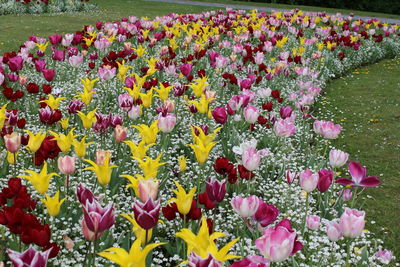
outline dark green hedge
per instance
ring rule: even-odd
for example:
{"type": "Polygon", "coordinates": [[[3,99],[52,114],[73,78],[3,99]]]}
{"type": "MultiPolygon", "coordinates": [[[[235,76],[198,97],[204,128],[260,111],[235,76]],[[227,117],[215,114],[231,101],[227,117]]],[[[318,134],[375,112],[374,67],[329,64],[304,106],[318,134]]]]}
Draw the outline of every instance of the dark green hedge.
{"type": "Polygon", "coordinates": [[[276,3],[296,5],[306,5],[326,7],[334,8],[359,10],[366,11],[378,12],[394,14],[400,14],[400,0],[251,0],[257,2],[272,3],[276,3]]]}

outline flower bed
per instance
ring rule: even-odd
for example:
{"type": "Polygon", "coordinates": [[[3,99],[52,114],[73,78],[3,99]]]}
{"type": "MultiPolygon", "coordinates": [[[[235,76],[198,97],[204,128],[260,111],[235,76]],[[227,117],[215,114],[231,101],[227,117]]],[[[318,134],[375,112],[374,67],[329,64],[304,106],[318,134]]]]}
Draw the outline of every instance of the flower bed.
{"type": "Polygon", "coordinates": [[[15,14],[32,14],[51,13],[74,12],[81,12],[92,11],[97,7],[93,4],[89,3],[88,4],[89,0],[29,0],[0,0],[0,15],[15,14]]]}
{"type": "Polygon", "coordinates": [[[200,14],[170,15],[152,21],[131,17],[112,23],[97,23],[73,34],[53,35],[47,39],[31,36],[17,52],[5,53],[1,59],[0,80],[3,90],[0,124],[3,130],[5,168],[1,169],[0,219],[5,237],[1,241],[7,252],[0,255],[4,261],[38,261],[56,266],[97,265],[146,266],[175,266],[183,262],[193,266],[270,266],[377,266],[391,262],[391,251],[383,250],[381,241],[364,228],[368,216],[360,208],[364,191],[380,184],[379,179],[366,173],[366,169],[345,152],[334,149],[329,141],[340,136],[341,126],[332,122],[318,120],[312,108],[327,81],[357,66],[399,54],[400,48],[398,25],[383,24],[376,20],[355,21],[350,17],[305,14],[300,11],[273,14],[227,10],[200,14]]]}

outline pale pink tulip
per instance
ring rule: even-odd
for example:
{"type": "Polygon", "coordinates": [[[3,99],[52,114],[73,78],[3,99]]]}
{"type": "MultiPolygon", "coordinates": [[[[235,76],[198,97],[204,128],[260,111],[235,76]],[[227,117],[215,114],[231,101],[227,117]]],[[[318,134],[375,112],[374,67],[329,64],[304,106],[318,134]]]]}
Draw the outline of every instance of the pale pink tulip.
{"type": "Polygon", "coordinates": [[[231,204],[233,208],[238,214],[244,218],[250,217],[254,215],[256,212],[258,208],[259,204],[259,199],[258,197],[253,195],[254,196],[246,197],[248,198],[243,198],[239,196],[236,197],[231,200],[231,204]]]}
{"type": "Polygon", "coordinates": [[[279,119],[275,122],[274,127],[274,132],[278,135],[282,137],[288,137],[292,136],[295,132],[296,130],[294,122],[291,118],[287,118],[285,119],[279,119]]]}
{"type": "Polygon", "coordinates": [[[114,130],[114,132],[115,138],[117,142],[122,142],[126,139],[128,131],[128,128],[120,125],[117,125],[114,130]]]}
{"type": "Polygon", "coordinates": [[[167,116],[160,115],[158,119],[158,127],[162,132],[167,133],[171,132],[174,128],[176,124],[176,118],[175,114],[171,113],[169,113],[165,115],[167,116]]]}
{"type": "Polygon", "coordinates": [[[299,179],[301,188],[308,193],[313,191],[317,186],[319,178],[319,176],[316,172],[316,174],[313,174],[311,170],[308,169],[303,171],[299,174],[299,179]]]}
{"type": "Polygon", "coordinates": [[[349,154],[340,150],[332,149],[329,154],[329,159],[330,165],[334,168],[340,167],[346,164],[347,160],[348,160],[349,154]]]}
{"type": "Polygon", "coordinates": [[[316,230],[319,229],[321,221],[321,218],[319,216],[313,215],[311,215],[306,217],[306,224],[308,228],[312,230],[316,230]]]}
{"type": "Polygon", "coordinates": [[[345,208],[345,212],[341,215],[339,225],[341,230],[343,234],[343,236],[353,238],[359,237],[361,235],[365,225],[365,213],[364,211],[360,211],[355,209],[345,208]]]}
{"type": "Polygon", "coordinates": [[[143,203],[147,201],[150,197],[152,200],[156,200],[157,198],[158,190],[159,186],[159,182],[152,179],[147,179],[149,180],[140,180],[138,185],[139,195],[140,198],[143,203]]]}
{"type": "Polygon", "coordinates": [[[243,112],[245,120],[249,123],[253,123],[252,124],[256,122],[258,118],[259,114],[259,110],[254,106],[247,106],[244,110],[244,112],[243,112]]]}
{"type": "Polygon", "coordinates": [[[338,223],[334,221],[330,221],[326,223],[326,229],[327,235],[330,241],[331,241],[335,242],[339,240],[343,235],[340,228],[339,223],[338,223]]]}
{"type": "Polygon", "coordinates": [[[11,153],[15,153],[19,150],[21,143],[21,136],[20,134],[16,132],[12,132],[11,134],[6,134],[4,137],[4,142],[7,150],[11,153]]]}
{"type": "Polygon", "coordinates": [[[61,157],[61,155],[58,159],[57,164],[58,162],[58,167],[61,173],[68,175],[69,175],[75,172],[75,157],[67,156],[61,157]]]}

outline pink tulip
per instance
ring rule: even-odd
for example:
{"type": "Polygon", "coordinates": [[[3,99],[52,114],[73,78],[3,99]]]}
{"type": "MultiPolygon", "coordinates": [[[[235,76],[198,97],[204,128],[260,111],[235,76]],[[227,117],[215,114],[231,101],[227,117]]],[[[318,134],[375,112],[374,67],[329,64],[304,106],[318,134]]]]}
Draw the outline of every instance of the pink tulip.
{"type": "Polygon", "coordinates": [[[212,115],[214,119],[217,123],[224,124],[225,124],[228,118],[227,114],[226,109],[225,107],[217,107],[212,111],[212,115]]]}
{"type": "Polygon", "coordinates": [[[375,253],[374,256],[380,260],[383,264],[389,264],[390,262],[393,258],[393,253],[391,251],[384,249],[386,250],[381,250],[381,249],[375,253]]]}
{"type": "Polygon", "coordinates": [[[338,138],[342,128],[339,124],[334,124],[333,122],[329,121],[321,121],[315,120],[313,125],[314,131],[318,134],[322,135],[324,138],[329,139],[334,139],[338,138]]]}
{"type": "Polygon", "coordinates": [[[52,57],[53,60],[58,61],[64,61],[65,59],[65,51],[63,50],[53,50],[52,57]]]}
{"type": "Polygon", "coordinates": [[[290,221],[288,219],[284,219],[274,227],[270,227],[265,230],[262,237],[256,239],[255,244],[257,248],[265,258],[272,262],[280,262],[285,260],[289,258],[289,256],[294,255],[298,251],[302,249],[302,245],[301,242],[297,241],[297,236],[296,231],[292,229],[290,221]]]}
{"type": "Polygon", "coordinates": [[[183,64],[181,65],[180,66],[180,70],[182,74],[186,77],[188,77],[191,73],[193,66],[192,64],[183,64]]]}
{"type": "Polygon", "coordinates": [[[57,44],[61,43],[62,39],[62,35],[60,34],[56,34],[49,36],[49,39],[52,45],[57,45],[57,44]]]}
{"type": "Polygon", "coordinates": [[[199,256],[194,252],[192,251],[188,256],[188,266],[191,267],[198,267],[202,266],[207,267],[222,267],[224,266],[223,262],[216,260],[209,252],[206,258],[203,258],[199,256]]]}
{"type": "Polygon", "coordinates": [[[306,224],[308,228],[315,231],[315,230],[319,229],[321,221],[321,218],[319,216],[311,215],[306,217],[306,224]]]}
{"type": "Polygon", "coordinates": [[[340,167],[344,165],[347,161],[349,156],[349,154],[340,150],[332,149],[329,154],[329,159],[330,165],[334,168],[340,167]]]}
{"type": "Polygon", "coordinates": [[[251,255],[253,256],[248,256],[245,258],[239,261],[237,261],[230,265],[229,267],[268,267],[270,266],[270,262],[265,258],[261,256],[255,255],[251,255]]]}
{"type": "Polygon", "coordinates": [[[138,201],[136,201],[133,207],[134,215],[136,221],[140,227],[146,230],[149,230],[157,225],[159,217],[160,207],[160,200],[154,202],[152,198],[150,198],[144,203],[142,203],[138,201]]]}
{"type": "Polygon", "coordinates": [[[303,171],[299,174],[299,180],[301,188],[308,193],[313,191],[317,186],[319,178],[319,175],[317,174],[313,174],[311,170],[308,169],[303,171]]]}
{"type": "Polygon", "coordinates": [[[98,70],[98,74],[101,80],[103,81],[112,79],[116,74],[116,69],[115,67],[111,67],[107,65],[103,67],[100,67],[98,70]]]}
{"type": "Polygon", "coordinates": [[[103,208],[98,201],[93,199],[92,202],[86,200],[86,204],[82,206],[84,217],[84,222],[89,230],[95,234],[94,239],[98,239],[100,234],[109,229],[115,222],[115,214],[113,204],[110,204],[103,208]]]}
{"type": "Polygon", "coordinates": [[[87,225],[85,220],[83,219],[82,218],[81,223],[82,233],[85,239],[89,241],[93,241],[96,240],[101,237],[103,233],[97,233],[97,234],[89,229],[87,225]]]}
{"type": "Polygon", "coordinates": [[[242,94],[240,95],[236,95],[231,98],[228,102],[229,107],[233,110],[235,111],[242,107],[247,107],[250,101],[250,97],[247,95],[242,94]]]}
{"type": "Polygon", "coordinates": [[[238,214],[244,218],[250,217],[254,215],[256,212],[258,208],[259,204],[259,199],[258,197],[253,195],[254,196],[246,197],[248,198],[243,198],[239,196],[236,197],[231,200],[231,204],[233,208],[238,214]]]}
{"type": "Polygon", "coordinates": [[[21,143],[21,136],[20,134],[16,132],[12,132],[11,134],[6,134],[4,137],[4,142],[7,150],[11,153],[15,153],[19,150],[21,143]]]}
{"type": "Polygon", "coordinates": [[[69,64],[73,67],[79,67],[83,62],[83,56],[71,56],[68,60],[69,64]]]}
{"type": "Polygon", "coordinates": [[[75,157],[66,156],[62,157],[60,156],[58,159],[57,164],[58,162],[58,167],[61,173],[68,175],[69,175],[75,172],[75,157]]]}
{"type": "Polygon", "coordinates": [[[286,181],[287,179],[288,184],[292,184],[297,177],[298,175],[298,173],[290,170],[286,170],[285,175],[286,181]]]}
{"type": "Polygon", "coordinates": [[[36,60],[34,64],[35,64],[36,71],[38,72],[42,72],[43,68],[44,70],[46,66],[46,61],[43,59],[39,59],[41,60],[36,60]]]}
{"type": "Polygon", "coordinates": [[[16,72],[22,69],[23,67],[23,61],[24,61],[22,57],[20,56],[15,56],[17,57],[10,58],[7,64],[12,72],[16,72]]]}
{"type": "Polygon", "coordinates": [[[140,200],[143,202],[145,202],[149,199],[156,200],[157,198],[158,190],[159,186],[159,182],[152,179],[149,179],[145,180],[140,180],[139,183],[138,187],[140,200]]]}
{"type": "Polygon", "coordinates": [[[264,59],[264,54],[261,52],[257,52],[255,57],[254,58],[256,64],[259,65],[263,63],[264,59]]]}
{"type": "Polygon", "coordinates": [[[252,171],[256,169],[260,166],[261,160],[261,155],[260,151],[257,151],[255,147],[249,147],[243,151],[242,156],[242,163],[245,168],[250,171],[252,171]]]}
{"type": "Polygon", "coordinates": [[[325,169],[321,169],[318,173],[319,178],[318,180],[317,189],[322,193],[327,191],[331,185],[333,180],[333,171],[325,169]]]}
{"type": "Polygon", "coordinates": [[[129,111],[128,113],[128,117],[131,119],[138,119],[136,118],[140,117],[141,113],[141,107],[138,105],[133,105],[129,111]]]}
{"type": "Polygon", "coordinates": [[[343,185],[361,186],[364,187],[374,187],[378,186],[381,182],[380,181],[377,177],[373,176],[366,177],[366,168],[362,166],[359,162],[353,162],[353,161],[348,164],[348,168],[351,176],[353,176],[351,180],[344,178],[340,178],[336,180],[336,183],[343,185]]]}
{"type": "Polygon", "coordinates": [[[335,242],[339,240],[343,235],[340,228],[339,223],[338,223],[334,221],[331,221],[326,223],[326,229],[327,235],[330,241],[331,241],[335,242]]]}
{"type": "Polygon", "coordinates": [[[252,217],[252,219],[259,223],[260,228],[264,228],[273,223],[277,218],[279,214],[279,210],[273,205],[267,203],[260,199],[258,208],[256,212],[252,217]]]}
{"type": "Polygon", "coordinates": [[[51,82],[54,78],[56,74],[55,70],[53,69],[43,69],[42,72],[43,75],[46,80],[46,81],[51,82]]]}
{"type": "MultiPolygon", "coordinates": [[[[352,190],[350,189],[343,189],[342,192],[342,201],[349,201],[352,197],[352,190]]],[[[340,192],[339,193],[340,195],[340,192]]]]}
{"type": "Polygon", "coordinates": [[[365,225],[365,212],[363,211],[359,211],[355,209],[345,208],[345,212],[341,215],[339,225],[344,237],[348,237],[353,238],[359,237],[361,235],[365,225]]]}
{"type": "Polygon", "coordinates": [[[293,120],[289,118],[285,118],[287,119],[279,119],[275,122],[274,127],[274,132],[278,135],[282,137],[288,137],[292,136],[295,132],[296,130],[295,125],[293,120]]]}
{"type": "Polygon", "coordinates": [[[225,196],[226,192],[226,180],[220,181],[219,181],[212,178],[206,182],[206,191],[209,199],[214,202],[222,202],[225,196]]]}
{"type": "Polygon", "coordinates": [[[257,122],[257,121],[259,114],[259,110],[254,106],[247,106],[244,110],[244,112],[243,112],[245,120],[249,123],[253,123],[257,122]]]}
{"type": "Polygon", "coordinates": [[[120,125],[116,125],[114,132],[115,138],[117,142],[122,142],[126,139],[128,131],[128,128],[120,125]]]}
{"type": "Polygon", "coordinates": [[[127,112],[132,108],[134,101],[132,97],[127,93],[125,93],[118,96],[118,103],[121,108],[125,111],[127,112]]]}
{"type": "Polygon", "coordinates": [[[163,105],[167,113],[171,113],[173,112],[175,108],[175,104],[174,100],[170,100],[168,99],[164,101],[164,105],[163,105]]]}
{"type": "Polygon", "coordinates": [[[158,127],[162,132],[167,133],[171,132],[174,128],[176,124],[176,118],[175,114],[171,113],[169,113],[165,115],[167,116],[160,115],[158,119],[158,127]]]}
{"type": "Polygon", "coordinates": [[[19,252],[14,251],[10,249],[6,249],[6,251],[10,259],[14,266],[18,266],[23,267],[23,266],[38,267],[46,267],[49,256],[51,252],[52,248],[48,249],[44,251],[38,251],[35,249],[30,245],[28,249],[21,253],[19,252]]]}
{"type": "Polygon", "coordinates": [[[284,106],[280,108],[280,115],[282,119],[287,119],[285,118],[291,117],[293,109],[292,111],[292,108],[289,106],[284,106]]]}

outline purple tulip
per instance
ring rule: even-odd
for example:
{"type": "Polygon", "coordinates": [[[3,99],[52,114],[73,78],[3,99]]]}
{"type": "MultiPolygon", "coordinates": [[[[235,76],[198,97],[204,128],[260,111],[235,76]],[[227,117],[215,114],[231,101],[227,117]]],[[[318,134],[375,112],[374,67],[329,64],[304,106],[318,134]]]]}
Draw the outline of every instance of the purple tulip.
{"type": "Polygon", "coordinates": [[[136,82],[135,78],[133,77],[127,77],[125,80],[125,86],[129,88],[133,88],[133,86],[136,82]]]}
{"type": "Polygon", "coordinates": [[[290,221],[287,219],[285,219],[280,222],[274,227],[267,228],[264,232],[262,237],[256,239],[255,244],[257,248],[265,258],[272,262],[280,262],[285,260],[296,253],[298,251],[302,249],[302,243],[297,240],[297,236],[296,231],[292,229],[290,221]]]}
{"type": "Polygon", "coordinates": [[[149,198],[144,204],[139,201],[135,201],[135,203],[133,207],[134,215],[135,219],[141,228],[147,230],[151,229],[157,225],[159,217],[160,209],[160,200],[155,201],[154,202],[152,198],[149,198]]]}
{"type": "Polygon", "coordinates": [[[8,73],[7,75],[8,79],[10,82],[14,82],[18,81],[19,77],[17,74],[13,73],[8,73]]]}
{"type": "Polygon", "coordinates": [[[326,169],[321,169],[318,173],[319,178],[318,180],[317,189],[322,193],[327,191],[331,185],[333,180],[333,171],[326,169]]]}
{"type": "Polygon", "coordinates": [[[109,127],[110,125],[113,129],[114,128],[118,125],[122,125],[123,123],[123,118],[121,116],[112,114],[111,112],[109,115],[109,127]]]}
{"type": "Polygon", "coordinates": [[[65,51],[63,50],[54,50],[52,54],[52,59],[58,61],[64,61],[65,59],[65,51]]]}
{"type": "Polygon", "coordinates": [[[80,184],[77,190],[76,194],[79,201],[82,205],[86,205],[87,200],[88,201],[92,203],[95,198],[93,193],[88,189],[81,184],[80,184]]]}
{"type": "Polygon", "coordinates": [[[222,202],[225,196],[226,192],[226,180],[221,181],[215,180],[212,178],[206,182],[206,191],[209,199],[214,202],[222,202]]]}
{"type": "Polygon", "coordinates": [[[351,176],[353,176],[351,180],[344,178],[340,178],[336,180],[336,183],[343,185],[361,186],[364,187],[374,187],[378,186],[381,182],[377,177],[373,176],[366,177],[366,168],[362,166],[359,162],[353,162],[353,161],[348,164],[348,168],[351,176]]]}
{"type": "Polygon", "coordinates": [[[198,255],[194,252],[192,250],[191,254],[188,255],[188,263],[189,267],[222,267],[224,266],[223,262],[216,260],[209,252],[207,256],[207,258],[203,258],[198,255]]]}
{"type": "Polygon", "coordinates": [[[34,64],[35,64],[36,71],[38,72],[42,72],[43,68],[44,70],[46,66],[46,61],[43,59],[39,59],[41,60],[36,60],[34,64]]]}
{"type": "Polygon", "coordinates": [[[181,65],[180,66],[180,70],[182,74],[186,77],[188,77],[191,73],[193,66],[192,64],[183,64],[181,65]]]}
{"type": "Polygon", "coordinates": [[[254,196],[246,197],[248,198],[243,198],[239,196],[236,197],[231,200],[231,204],[233,208],[238,214],[244,218],[250,217],[254,215],[256,212],[258,208],[259,204],[259,199],[258,197],[253,195],[254,196]]]}
{"type": "Polygon", "coordinates": [[[22,267],[26,266],[35,267],[46,267],[49,256],[52,249],[52,248],[42,252],[43,251],[36,251],[32,246],[28,246],[30,247],[22,253],[11,250],[10,249],[6,249],[8,255],[11,261],[15,267],[22,267]]]}
{"type": "Polygon", "coordinates": [[[309,193],[310,192],[314,190],[317,186],[319,178],[319,175],[317,174],[313,174],[311,170],[308,169],[303,171],[299,174],[300,187],[305,191],[309,193]]]}
{"type": "Polygon", "coordinates": [[[84,222],[89,230],[95,234],[95,239],[97,239],[102,233],[110,228],[115,222],[115,214],[113,204],[109,204],[104,208],[102,208],[100,203],[97,200],[93,199],[92,202],[86,200],[85,205],[82,205],[84,217],[84,222]]]}
{"type": "Polygon", "coordinates": [[[321,218],[319,216],[313,215],[311,215],[306,217],[306,224],[308,228],[315,231],[315,230],[319,229],[321,221],[321,218]]]}
{"type": "MultiPolygon", "coordinates": [[[[342,192],[342,201],[349,201],[352,197],[352,190],[347,188],[345,189],[343,189],[342,192]]],[[[339,193],[340,195],[340,192],[339,193]]]]}
{"type": "Polygon", "coordinates": [[[334,168],[340,167],[344,165],[347,161],[349,156],[349,154],[340,150],[332,149],[329,154],[329,159],[330,165],[334,168]]]}
{"type": "Polygon", "coordinates": [[[214,119],[217,123],[224,124],[226,123],[228,117],[227,115],[226,108],[224,107],[217,107],[212,111],[212,115],[214,119]]]}
{"type": "Polygon", "coordinates": [[[76,111],[81,111],[83,107],[84,103],[80,100],[71,100],[68,105],[67,108],[69,114],[74,114],[78,112],[76,111]]]}
{"type": "Polygon", "coordinates": [[[252,217],[252,219],[258,222],[261,227],[266,227],[274,222],[279,214],[279,211],[274,205],[266,203],[262,200],[260,198],[258,208],[256,212],[252,217]]]}
{"type": "Polygon", "coordinates": [[[348,237],[353,238],[359,237],[361,235],[365,225],[365,212],[363,211],[359,211],[355,209],[345,208],[345,212],[341,215],[339,225],[340,229],[343,234],[344,237],[348,237]]]}
{"type": "Polygon", "coordinates": [[[56,74],[55,70],[53,69],[43,69],[42,72],[43,75],[46,80],[46,81],[51,82],[54,78],[56,74]]]}
{"type": "Polygon", "coordinates": [[[334,221],[331,221],[326,223],[326,229],[327,235],[330,241],[336,242],[337,241],[343,236],[342,232],[340,228],[339,223],[338,223],[334,221]]]}
{"type": "Polygon", "coordinates": [[[270,264],[269,260],[261,256],[255,255],[251,255],[253,256],[249,256],[239,261],[237,261],[230,265],[229,267],[269,267],[270,265],[270,264]]]}
{"type": "Polygon", "coordinates": [[[23,58],[20,56],[15,56],[17,57],[10,58],[7,64],[8,64],[9,67],[11,71],[15,72],[21,70],[23,67],[23,58]]]}

